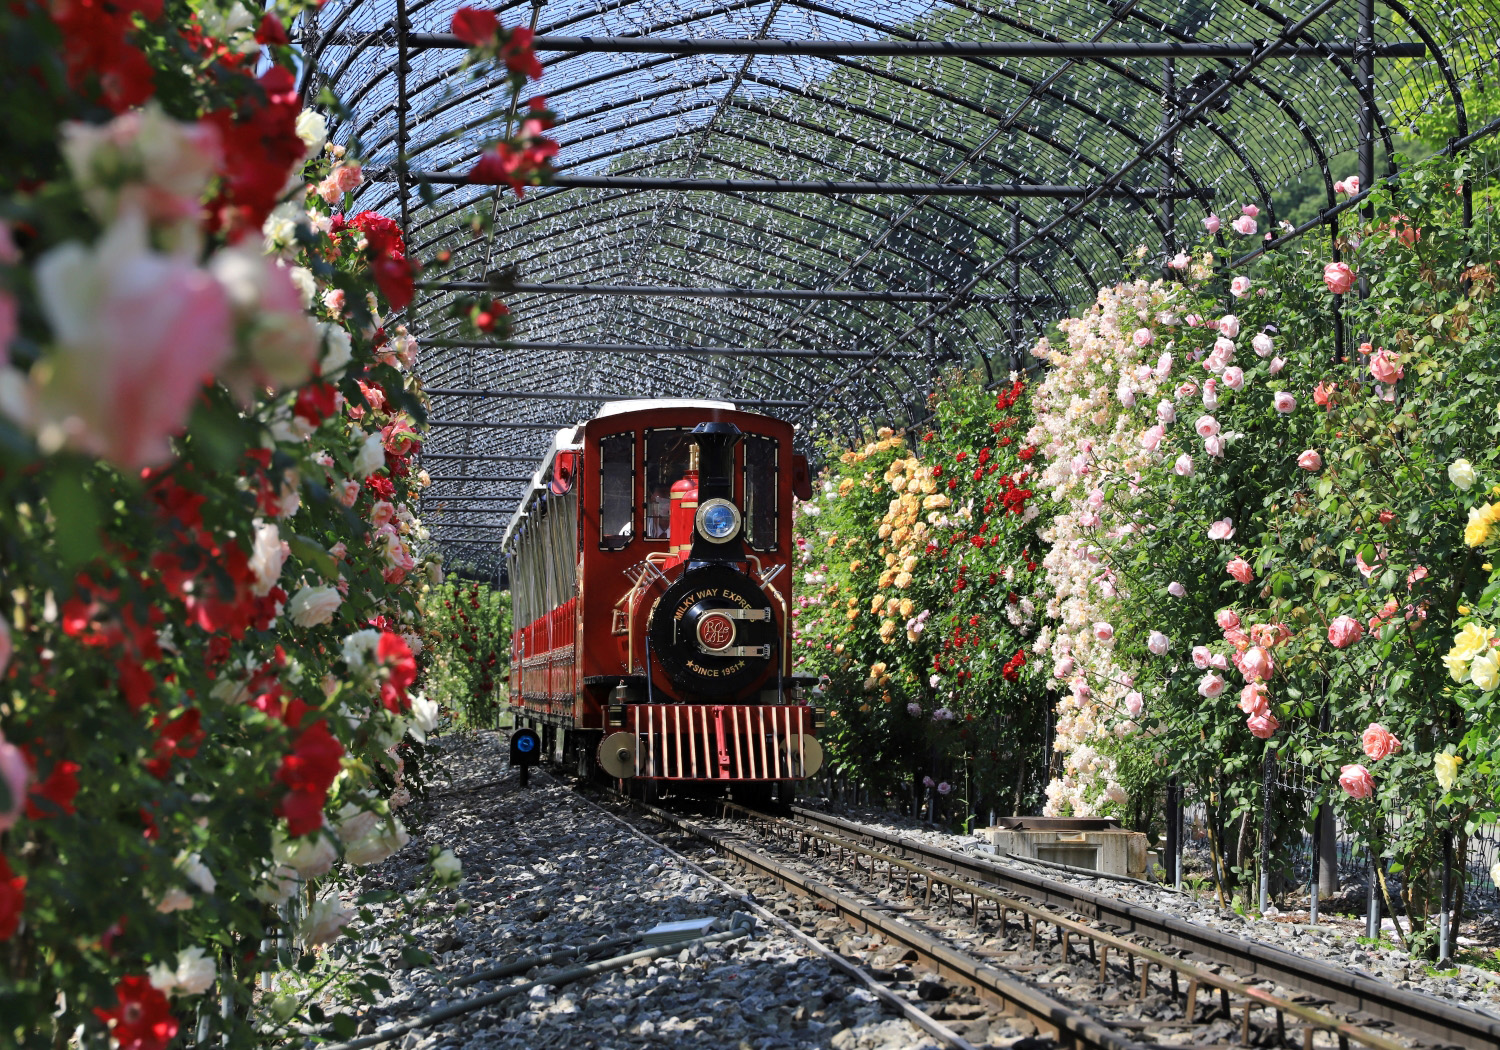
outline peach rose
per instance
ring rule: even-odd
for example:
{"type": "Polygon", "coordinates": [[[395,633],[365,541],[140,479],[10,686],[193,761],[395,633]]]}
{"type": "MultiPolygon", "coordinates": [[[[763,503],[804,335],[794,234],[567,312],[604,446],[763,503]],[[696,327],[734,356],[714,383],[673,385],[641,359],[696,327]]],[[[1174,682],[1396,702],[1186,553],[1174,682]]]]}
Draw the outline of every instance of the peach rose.
{"type": "Polygon", "coordinates": [[[1333,620],[1330,624],[1327,633],[1329,642],[1337,649],[1343,649],[1356,642],[1363,636],[1364,631],[1359,621],[1347,615],[1341,615],[1333,620]]]}
{"type": "Polygon", "coordinates": [[[1250,584],[1253,579],[1253,571],[1251,565],[1244,558],[1235,558],[1225,567],[1228,574],[1241,584],[1250,584]]]}
{"type": "Polygon", "coordinates": [[[1342,766],[1338,780],[1340,785],[1352,800],[1365,800],[1373,796],[1376,784],[1367,768],[1359,764],[1347,764],[1342,766]]]}
{"type": "Polygon", "coordinates": [[[1401,741],[1379,723],[1371,723],[1364,731],[1361,738],[1362,749],[1367,757],[1377,760],[1400,751],[1402,746],[1401,741]]]}

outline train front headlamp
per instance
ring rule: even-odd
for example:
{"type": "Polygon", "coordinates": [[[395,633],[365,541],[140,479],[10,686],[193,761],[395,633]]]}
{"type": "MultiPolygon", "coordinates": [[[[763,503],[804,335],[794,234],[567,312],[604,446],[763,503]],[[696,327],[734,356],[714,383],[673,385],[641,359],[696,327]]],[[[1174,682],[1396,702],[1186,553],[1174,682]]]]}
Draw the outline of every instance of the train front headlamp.
{"type": "Polygon", "coordinates": [[[696,517],[696,526],[699,533],[712,542],[719,543],[727,542],[739,532],[742,517],[737,507],[730,500],[716,498],[707,501],[699,507],[696,517]]]}

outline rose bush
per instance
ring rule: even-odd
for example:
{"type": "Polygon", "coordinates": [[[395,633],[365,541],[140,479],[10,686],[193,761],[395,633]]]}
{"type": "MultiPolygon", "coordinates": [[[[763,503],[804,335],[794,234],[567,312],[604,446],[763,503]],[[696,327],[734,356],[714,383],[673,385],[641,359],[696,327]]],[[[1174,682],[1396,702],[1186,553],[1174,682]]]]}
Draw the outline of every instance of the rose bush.
{"type": "Polygon", "coordinates": [[[424,595],[424,637],[430,653],[424,680],[426,696],[444,709],[457,713],[463,724],[473,728],[494,727],[507,699],[511,624],[509,591],[498,591],[490,585],[453,580],[424,595]]]}
{"type": "Polygon", "coordinates": [[[1031,596],[1038,569],[1037,508],[1031,487],[1035,451],[1023,442],[1029,416],[1025,386],[1014,378],[991,388],[979,376],[957,373],[945,377],[931,398],[934,413],[928,425],[908,436],[883,430],[861,448],[840,454],[824,473],[814,501],[801,505],[796,534],[800,552],[795,638],[797,672],[822,676],[822,702],[830,707],[831,767],[883,790],[914,790],[922,778],[967,779],[966,805],[1010,808],[1039,793],[1044,771],[1038,765],[1047,704],[1028,650],[1038,631],[1040,611],[1031,596]]]}
{"type": "MultiPolygon", "coordinates": [[[[410,940],[407,929],[370,930],[368,913],[340,893],[348,870],[380,861],[404,845],[411,739],[432,725],[432,707],[414,692],[422,653],[418,591],[442,572],[417,513],[427,475],[418,469],[426,407],[416,376],[417,340],[386,318],[408,305],[417,268],[391,219],[342,211],[362,174],[295,92],[296,60],[283,27],[303,6],[154,3],[12,5],[0,19],[0,42],[32,65],[11,70],[4,105],[9,163],[0,185],[0,682],[0,1042],[48,1047],[70,1039],[157,1050],[187,1031],[232,1046],[277,1041],[285,1023],[327,1021],[311,995],[283,997],[270,1015],[251,1013],[260,974],[295,961],[264,946],[280,937],[307,950],[352,930],[410,940]]],[[[384,981],[352,955],[335,969],[346,994],[372,997],[384,981]]],[[[452,854],[435,860],[435,885],[456,877],[452,854]]],[[[353,1018],[338,1016],[333,1030],[352,1035],[353,1018]]]]}

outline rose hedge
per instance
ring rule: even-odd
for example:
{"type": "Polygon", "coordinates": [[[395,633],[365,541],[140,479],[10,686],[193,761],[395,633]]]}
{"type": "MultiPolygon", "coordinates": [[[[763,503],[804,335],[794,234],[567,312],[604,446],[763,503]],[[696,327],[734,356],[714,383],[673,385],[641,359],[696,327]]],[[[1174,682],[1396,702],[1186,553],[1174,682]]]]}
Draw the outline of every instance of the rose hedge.
{"type": "MultiPolygon", "coordinates": [[[[301,946],[303,971],[319,964],[312,949],[369,920],[338,893],[344,872],[384,859],[408,838],[395,812],[410,799],[403,762],[435,719],[435,705],[414,693],[420,648],[417,585],[442,575],[416,511],[426,474],[416,469],[426,405],[412,370],[419,346],[403,327],[383,321],[411,301],[416,267],[391,219],[341,210],[362,179],[357,160],[326,140],[325,121],[298,99],[285,24],[306,9],[295,1],[253,11],[236,3],[147,1],[104,5],[15,3],[0,18],[7,64],[1,130],[9,162],[0,177],[0,792],[0,1042],[43,1047],[72,1038],[157,1050],[196,1022],[199,1037],[240,1045],[276,1041],[285,1023],[323,1020],[314,982],[263,1017],[249,1011],[260,972],[292,961],[263,944],[301,946]]],[[[528,43],[494,27],[470,58],[521,64],[516,94],[535,73],[528,43]]],[[[507,147],[533,151],[512,177],[543,178],[540,105],[507,147]]],[[[356,959],[333,968],[346,993],[368,997],[384,985],[356,959]]],[[[458,875],[450,852],[433,859],[437,883],[458,875]]]]}
{"type": "Polygon", "coordinates": [[[823,701],[830,706],[830,767],[885,791],[951,793],[967,807],[1008,807],[1040,788],[1041,770],[1027,767],[1040,753],[1046,700],[1029,649],[1037,635],[1038,610],[1031,595],[1038,568],[1037,509],[1030,486],[1035,451],[1021,441],[1029,422],[1023,384],[1013,380],[992,391],[978,375],[946,376],[934,396],[932,425],[906,437],[883,431],[862,448],[841,454],[825,471],[813,502],[801,505],[797,531],[800,556],[795,638],[799,670],[823,676],[823,701]]]}
{"type": "Polygon", "coordinates": [[[495,727],[508,690],[510,626],[510,591],[499,591],[487,584],[451,580],[423,596],[424,632],[429,658],[424,677],[425,694],[443,709],[457,713],[463,724],[472,728],[495,727]]]}

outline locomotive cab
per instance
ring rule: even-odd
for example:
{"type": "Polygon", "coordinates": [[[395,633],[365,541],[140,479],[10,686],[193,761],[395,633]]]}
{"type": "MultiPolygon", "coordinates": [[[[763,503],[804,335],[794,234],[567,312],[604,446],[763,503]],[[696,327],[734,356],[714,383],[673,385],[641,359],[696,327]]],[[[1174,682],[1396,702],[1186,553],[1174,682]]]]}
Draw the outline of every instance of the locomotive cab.
{"type": "Polygon", "coordinates": [[[540,726],[555,758],[571,752],[581,771],[597,761],[612,777],[748,785],[792,782],[815,774],[823,758],[814,732],[822,716],[803,701],[806,680],[791,673],[791,513],[794,482],[806,483],[806,460],[794,453],[790,425],[722,402],[662,401],[612,403],[575,430],[560,432],[505,540],[516,607],[512,655],[512,701],[518,720],[540,726]],[[570,482],[561,494],[556,479],[564,466],[570,482]]]}

